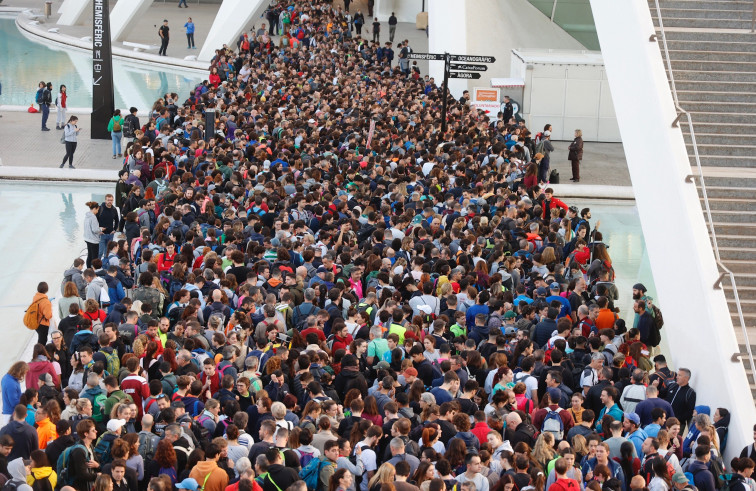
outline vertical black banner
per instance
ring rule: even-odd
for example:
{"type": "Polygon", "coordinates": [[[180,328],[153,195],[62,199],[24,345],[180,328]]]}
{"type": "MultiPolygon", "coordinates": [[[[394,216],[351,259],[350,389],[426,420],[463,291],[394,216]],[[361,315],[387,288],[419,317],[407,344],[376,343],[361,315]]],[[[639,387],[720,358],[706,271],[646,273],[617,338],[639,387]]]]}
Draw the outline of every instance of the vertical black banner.
{"type": "Polygon", "coordinates": [[[111,41],[109,17],[109,0],[93,0],[93,81],[92,79],[93,89],[91,121],[91,138],[96,139],[111,139],[110,133],[107,129],[108,123],[113,114],[115,108],[114,97],[112,59],[111,41]]]}

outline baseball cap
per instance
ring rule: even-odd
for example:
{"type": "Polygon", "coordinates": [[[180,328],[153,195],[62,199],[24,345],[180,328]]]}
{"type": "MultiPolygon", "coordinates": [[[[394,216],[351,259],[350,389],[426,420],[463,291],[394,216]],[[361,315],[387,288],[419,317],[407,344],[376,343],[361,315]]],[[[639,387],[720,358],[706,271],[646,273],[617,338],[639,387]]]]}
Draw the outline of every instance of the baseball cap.
{"type": "Polygon", "coordinates": [[[675,472],[671,478],[671,481],[674,483],[684,484],[688,484],[689,481],[685,474],[681,472],[675,472]]]}
{"type": "Polygon", "coordinates": [[[45,385],[50,386],[54,386],[54,385],[51,374],[47,373],[44,373],[40,375],[39,380],[43,382],[45,385]]]}
{"type": "Polygon", "coordinates": [[[423,312],[427,315],[430,315],[432,311],[431,307],[427,305],[421,305],[417,307],[419,311],[423,312]]]}
{"type": "Polygon", "coordinates": [[[170,406],[171,408],[176,409],[185,409],[186,406],[180,401],[173,401],[170,406]]]}
{"type": "Polygon", "coordinates": [[[631,421],[637,425],[640,425],[640,420],[639,416],[635,413],[624,413],[624,417],[630,421],[631,421]]]}
{"type": "Polygon", "coordinates": [[[545,296],[549,293],[548,292],[545,287],[538,287],[536,290],[536,294],[540,296],[545,296]]]}
{"type": "Polygon", "coordinates": [[[195,491],[197,490],[199,486],[196,480],[192,478],[186,478],[181,482],[176,484],[175,487],[179,489],[184,489],[188,490],[195,491]]]}
{"type": "Polygon", "coordinates": [[[504,319],[511,319],[516,317],[516,314],[512,311],[507,311],[503,316],[504,319]]]}
{"type": "Polygon", "coordinates": [[[560,389],[554,387],[550,387],[547,391],[548,396],[551,401],[559,401],[561,397],[561,393],[560,389]]]}
{"type": "Polygon", "coordinates": [[[550,285],[550,289],[553,290],[560,290],[560,284],[557,282],[552,282],[550,285]]]}
{"type": "Polygon", "coordinates": [[[112,419],[108,421],[107,426],[107,430],[110,431],[114,432],[126,424],[126,421],[123,419],[112,419]]]}
{"type": "Polygon", "coordinates": [[[390,368],[390,364],[388,362],[384,361],[379,361],[373,368],[376,370],[386,370],[390,368]]]}

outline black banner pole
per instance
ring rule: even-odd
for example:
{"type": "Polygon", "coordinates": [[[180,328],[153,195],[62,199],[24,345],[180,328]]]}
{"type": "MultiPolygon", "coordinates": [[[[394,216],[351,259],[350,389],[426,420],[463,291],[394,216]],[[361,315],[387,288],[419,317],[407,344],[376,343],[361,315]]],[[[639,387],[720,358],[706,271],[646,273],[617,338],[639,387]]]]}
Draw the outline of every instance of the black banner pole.
{"type": "Polygon", "coordinates": [[[93,88],[91,122],[91,139],[111,139],[110,133],[107,129],[108,123],[113,114],[115,108],[114,97],[111,40],[109,16],[109,0],[93,0],[93,49],[92,53],[93,59],[93,88]]]}
{"type": "Polygon", "coordinates": [[[451,57],[449,53],[445,53],[444,56],[445,65],[444,66],[444,70],[442,110],[442,137],[446,134],[447,128],[447,103],[448,81],[450,69],[450,65],[451,57]]]}

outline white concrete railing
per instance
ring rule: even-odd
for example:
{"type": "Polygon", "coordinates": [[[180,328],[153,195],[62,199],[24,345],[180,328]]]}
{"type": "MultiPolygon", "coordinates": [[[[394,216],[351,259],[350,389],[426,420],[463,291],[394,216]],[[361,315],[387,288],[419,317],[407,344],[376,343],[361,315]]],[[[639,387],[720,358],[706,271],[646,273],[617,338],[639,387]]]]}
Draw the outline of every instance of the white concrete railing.
{"type": "MultiPolygon", "coordinates": [[[[676,128],[680,120],[684,115],[688,125],[698,176],[697,176],[701,189],[707,222],[711,235],[716,262],[722,272],[714,284],[714,289],[721,289],[721,283],[725,276],[729,276],[731,283],[738,317],[746,349],[746,353],[751,369],[751,377],[756,380],[756,366],[747,331],[734,274],[721,260],[719,248],[704,177],[697,145],[694,127],[691,116],[687,111],[680,106],[664,28],[662,14],[658,0],[654,0],[654,4],[658,21],[662,44],[662,49],[668,72],[672,96],[678,115],[671,125],[676,128]]],[[[742,355],[739,349],[737,354],[732,356],[732,360],[739,359],[742,355]]],[[[656,35],[652,35],[648,40],[656,44],[656,35]]],[[[691,175],[690,180],[695,177],[691,175]]]]}
{"type": "Polygon", "coordinates": [[[666,322],[662,333],[670,349],[668,359],[674,368],[685,367],[692,369],[691,385],[697,392],[697,403],[730,409],[731,418],[725,462],[739,454],[742,448],[753,443],[752,430],[756,415],[749,381],[742,363],[733,363],[730,358],[739,348],[726,298],[722,290],[713,288],[720,271],[709,237],[707,223],[701,208],[699,193],[689,180],[691,165],[682,132],[679,127],[671,125],[678,117],[660,49],[648,40],[655,32],[648,3],[635,0],[590,0],[633,186],[655,284],[666,322]]]}

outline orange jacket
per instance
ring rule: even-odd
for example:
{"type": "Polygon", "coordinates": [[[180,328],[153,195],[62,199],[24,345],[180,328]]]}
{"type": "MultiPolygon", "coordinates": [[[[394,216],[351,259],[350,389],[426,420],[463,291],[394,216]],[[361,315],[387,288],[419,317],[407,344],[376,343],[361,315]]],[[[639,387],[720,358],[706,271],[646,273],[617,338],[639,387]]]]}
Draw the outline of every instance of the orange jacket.
{"type": "Polygon", "coordinates": [[[596,328],[599,330],[609,328],[613,328],[617,317],[616,313],[607,308],[600,310],[598,315],[595,321],[596,328]]]}
{"type": "Polygon", "coordinates": [[[39,447],[42,451],[47,447],[48,443],[54,440],[58,437],[55,424],[52,423],[48,417],[43,420],[37,423],[37,428],[39,447]]]}
{"type": "Polygon", "coordinates": [[[52,306],[51,302],[46,294],[37,292],[33,298],[33,302],[36,302],[41,299],[39,303],[38,310],[38,324],[43,325],[49,326],[52,318],[52,306]]]}
{"type": "Polygon", "coordinates": [[[224,491],[229,482],[228,474],[222,469],[217,466],[217,462],[205,460],[197,463],[190,473],[189,477],[195,479],[200,486],[204,486],[204,491],[224,491]]]}

